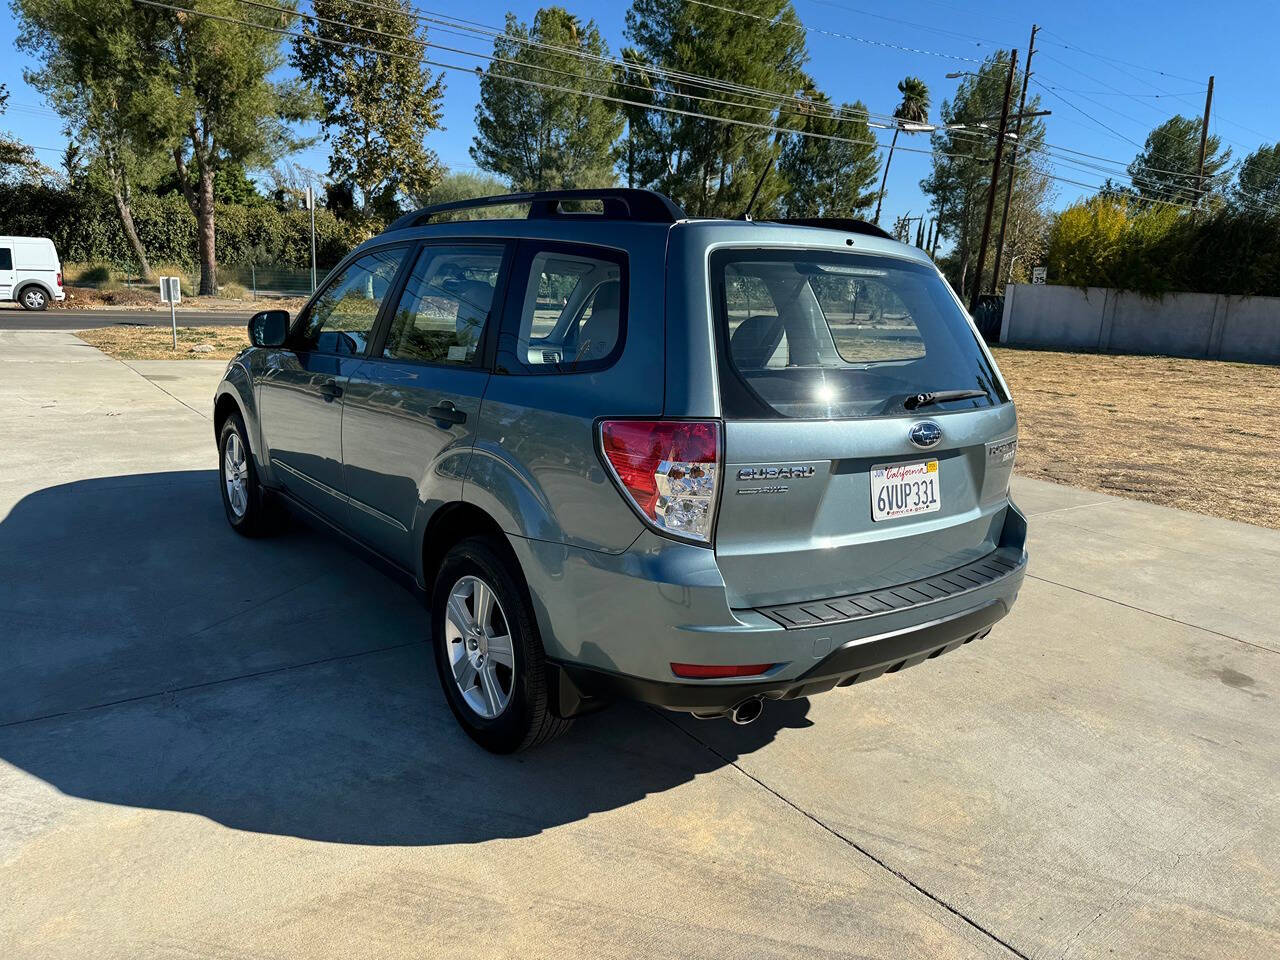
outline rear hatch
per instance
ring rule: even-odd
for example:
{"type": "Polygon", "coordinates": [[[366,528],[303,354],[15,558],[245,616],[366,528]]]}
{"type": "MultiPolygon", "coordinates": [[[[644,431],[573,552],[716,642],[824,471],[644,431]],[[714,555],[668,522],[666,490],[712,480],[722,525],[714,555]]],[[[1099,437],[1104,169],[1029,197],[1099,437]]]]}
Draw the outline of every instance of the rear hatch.
{"type": "Polygon", "coordinates": [[[1016,442],[1016,414],[999,378],[949,289],[931,266],[907,259],[821,250],[757,250],[720,250],[711,257],[712,298],[717,314],[721,400],[725,424],[725,484],[714,535],[717,561],[735,607],[750,607],[813,600],[904,584],[963,566],[995,549],[1002,529],[1016,442]]]}

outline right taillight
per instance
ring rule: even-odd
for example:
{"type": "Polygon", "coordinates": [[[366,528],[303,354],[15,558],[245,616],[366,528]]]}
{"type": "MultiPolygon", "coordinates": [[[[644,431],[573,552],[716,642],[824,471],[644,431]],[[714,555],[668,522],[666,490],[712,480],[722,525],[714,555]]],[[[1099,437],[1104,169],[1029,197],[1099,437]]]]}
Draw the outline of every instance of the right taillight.
{"type": "Polygon", "coordinates": [[[600,422],[601,447],[606,463],[633,504],[646,520],[661,531],[703,543],[710,543],[716,508],[720,470],[720,429],[718,421],[674,421],[610,420],[600,422]]]}

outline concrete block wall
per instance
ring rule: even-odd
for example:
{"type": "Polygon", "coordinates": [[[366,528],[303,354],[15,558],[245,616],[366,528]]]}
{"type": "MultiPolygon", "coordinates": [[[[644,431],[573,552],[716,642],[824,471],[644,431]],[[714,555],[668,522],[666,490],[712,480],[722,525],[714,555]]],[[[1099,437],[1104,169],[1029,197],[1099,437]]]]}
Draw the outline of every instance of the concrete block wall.
{"type": "Polygon", "coordinates": [[[1006,290],[1000,342],[1021,345],[1167,355],[1264,363],[1280,363],[1280,298],[1259,297],[1247,298],[1212,294],[1176,293],[1155,300],[1130,291],[1050,285],[1016,284],[1006,290]]]}

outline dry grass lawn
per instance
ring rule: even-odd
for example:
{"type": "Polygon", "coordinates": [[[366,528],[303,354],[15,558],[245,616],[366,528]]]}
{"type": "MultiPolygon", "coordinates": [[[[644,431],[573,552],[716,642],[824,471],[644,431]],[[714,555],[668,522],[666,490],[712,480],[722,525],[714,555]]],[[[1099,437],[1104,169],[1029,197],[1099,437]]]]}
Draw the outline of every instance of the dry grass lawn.
{"type": "Polygon", "coordinates": [[[1273,528],[1280,528],[1280,367],[1173,358],[1068,353],[1001,348],[994,352],[1019,407],[1020,431],[1017,472],[1029,476],[1273,528]]]}
{"type": "Polygon", "coordinates": [[[191,359],[204,360],[228,360],[249,344],[246,327],[237,325],[233,327],[178,327],[178,350],[172,347],[172,331],[170,327],[130,326],[121,325],[79,331],[76,336],[113,357],[123,360],[191,359]],[[195,351],[197,345],[212,346],[212,351],[195,351]]]}
{"type": "MultiPolygon", "coordinates": [[[[1027,476],[1280,529],[1280,367],[1161,357],[1084,354],[1001,348],[994,353],[1018,403],[1021,435],[1016,472],[1027,476]]],[[[120,326],[81,331],[77,336],[118,359],[228,359],[248,344],[244,327],[179,327],[179,349],[173,352],[169,328],[120,326]],[[213,345],[213,352],[192,352],[197,343],[213,345]]]]}

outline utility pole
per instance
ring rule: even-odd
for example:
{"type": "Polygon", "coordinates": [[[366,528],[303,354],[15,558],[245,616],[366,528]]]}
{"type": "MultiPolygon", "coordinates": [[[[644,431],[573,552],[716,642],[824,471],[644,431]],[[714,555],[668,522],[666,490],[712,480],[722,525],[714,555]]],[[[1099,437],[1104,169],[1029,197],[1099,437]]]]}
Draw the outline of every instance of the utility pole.
{"type": "Polygon", "coordinates": [[[1017,67],[1018,52],[1015,48],[1011,54],[1001,115],[995,148],[991,180],[987,200],[974,283],[969,308],[971,314],[975,314],[982,289],[982,280],[999,179],[1003,149],[1011,103],[1012,85],[1017,67]]]}
{"type": "Polygon", "coordinates": [[[1024,65],[1022,86],[1018,111],[1015,121],[1015,132],[1014,141],[1010,149],[1008,178],[996,248],[993,276],[993,293],[998,293],[998,283],[1004,250],[1007,225],[1016,172],[1016,159],[1021,136],[1023,115],[1025,111],[1031,64],[1038,25],[1033,24],[1030,36],[1026,60],[1024,65]]]}
{"type": "Polygon", "coordinates": [[[1196,206],[1199,207],[1204,194],[1204,176],[1208,131],[1214,86],[1214,77],[1210,75],[1208,82],[1200,142],[1197,182],[1196,206]]]}

